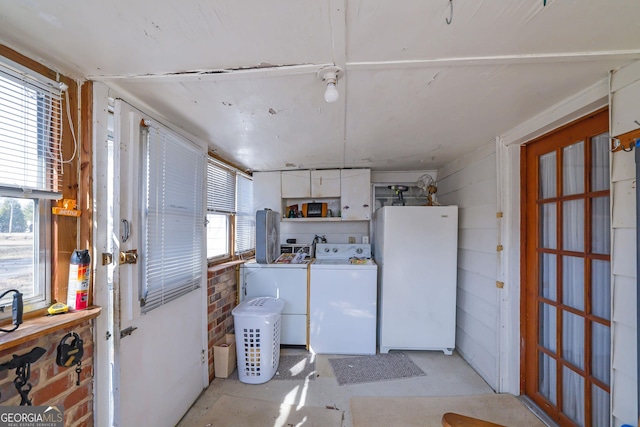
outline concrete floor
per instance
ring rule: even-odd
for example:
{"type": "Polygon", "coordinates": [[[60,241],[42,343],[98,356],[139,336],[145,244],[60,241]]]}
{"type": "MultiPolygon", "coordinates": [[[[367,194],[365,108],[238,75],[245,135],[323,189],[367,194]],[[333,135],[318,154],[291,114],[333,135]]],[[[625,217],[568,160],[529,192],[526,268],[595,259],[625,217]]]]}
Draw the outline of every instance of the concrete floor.
{"type": "MultiPolygon", "coordinates": [[[[321,407],[332,406],[344,412],[343,427],[352,427],[350,404],[350,398],[357,396],[451,396],[485,394],[494,392],[482,378],[456,353],[451,356],[445,355],[441,352],[429,351],[405,351],[416,365],[425,372],[425,376],[361,384],[339,386],[336,380],[328,359],[334,357],[349,357],[345,356],[316,355],[316,379],[308,381],[288,380],[272,380],[262,384],[246,384],[236,380],[216,378],[203,393],[179,423],[178,427],[205,426],[197,421],[215,402],[222,395],[232,395],[298,405],[321,407]]],[[[281,354],[296,354],[307,351],[300,349],[282,348],[281,354]]]]}

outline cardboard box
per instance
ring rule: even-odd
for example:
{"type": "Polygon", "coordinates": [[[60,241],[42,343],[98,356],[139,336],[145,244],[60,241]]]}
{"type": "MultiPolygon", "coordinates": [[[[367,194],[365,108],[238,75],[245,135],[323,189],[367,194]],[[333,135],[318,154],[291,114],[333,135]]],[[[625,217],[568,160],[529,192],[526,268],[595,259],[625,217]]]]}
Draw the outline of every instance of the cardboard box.
{"type": "Polygon", "coordinates": [[[226,378],[233,373],[236,367],[236,349],[235,334],[226,334],[224,338],[218,342],[214,344],[214,363],[215,377],[222,378],[226,378]]]}

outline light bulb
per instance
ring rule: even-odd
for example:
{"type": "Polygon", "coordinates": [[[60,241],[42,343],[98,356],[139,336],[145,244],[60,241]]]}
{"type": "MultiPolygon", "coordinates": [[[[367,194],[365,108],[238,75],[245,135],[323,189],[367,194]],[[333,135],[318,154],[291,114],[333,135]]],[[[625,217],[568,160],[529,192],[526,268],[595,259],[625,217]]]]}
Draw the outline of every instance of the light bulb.
{"type": "Polygon", "coordinates": [[[324,98],[327,103],[331,103],[336,102],[339,98],[339,93],[334,82],[328,82],[326,90],[324,94],[324,98]]]}

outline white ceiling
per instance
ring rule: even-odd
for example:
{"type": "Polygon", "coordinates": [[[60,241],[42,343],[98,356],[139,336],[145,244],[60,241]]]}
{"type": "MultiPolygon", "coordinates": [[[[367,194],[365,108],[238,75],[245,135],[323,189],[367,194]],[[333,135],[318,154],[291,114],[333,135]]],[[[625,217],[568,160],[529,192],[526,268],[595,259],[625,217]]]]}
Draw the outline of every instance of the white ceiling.
{"type": "Polygon", "coordinates": [[[640,3],[636,0],[595,1],[589,0],[506,1],[502,0],[321,0],[237,1],[100,0],[26,0],[3,2],[0,12],[0,42],[71,76],[106,82],[129,99],[207,142],[221,157],[250,170],[339,167],[370,167],[376,170],[434,170],[473,150],[564,99],[608,78],[608,71],[640,59],[640,3]],[[346,71],[338,83],[339,101],[330,105],[323,100],[324,85],[317,77],[318,70],[333,63],[346,71]]]}

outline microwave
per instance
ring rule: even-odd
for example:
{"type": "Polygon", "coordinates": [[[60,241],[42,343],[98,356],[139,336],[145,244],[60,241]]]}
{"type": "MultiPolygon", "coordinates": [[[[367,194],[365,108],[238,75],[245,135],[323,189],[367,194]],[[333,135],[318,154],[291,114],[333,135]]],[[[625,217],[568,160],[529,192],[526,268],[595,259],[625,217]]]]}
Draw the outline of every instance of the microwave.
{"type": "Polygon", "coordinates": [[[310,252],[310,245],[306,244],[282,244],[280,247],[280,252],[281,254],[286,253],[297,253],[301,250],[307,254],[307,256],[310,252]]]}
{"type": "Polygon", "coordinates": [[[327,217],[328,209],[327,203],[317,203],[302,203],[302,217],[327,217]]]}

